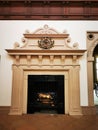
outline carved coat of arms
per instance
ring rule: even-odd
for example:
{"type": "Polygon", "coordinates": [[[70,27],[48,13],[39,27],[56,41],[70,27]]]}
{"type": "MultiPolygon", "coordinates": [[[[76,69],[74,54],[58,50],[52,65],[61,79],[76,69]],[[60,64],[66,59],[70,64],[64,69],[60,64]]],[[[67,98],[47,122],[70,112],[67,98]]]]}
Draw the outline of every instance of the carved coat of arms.
{"type": "Polygon", "coordinates": [[[49,37],[45,37],[41,38],[41,40],[38,40],[38,44],[40,48],[47,49],[49,49],[53,47],[54,45],[54,40],[50,40],[52,39],[49,37]]]}

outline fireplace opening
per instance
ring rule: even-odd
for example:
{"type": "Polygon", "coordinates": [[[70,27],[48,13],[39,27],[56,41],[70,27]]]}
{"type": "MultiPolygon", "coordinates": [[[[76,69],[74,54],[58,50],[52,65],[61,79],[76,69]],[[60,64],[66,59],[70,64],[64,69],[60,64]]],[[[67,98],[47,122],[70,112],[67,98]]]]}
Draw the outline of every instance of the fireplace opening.
{"type": "Polygon", "coordinates": [[[60,114],[64,114],[64,75],[28,75],[28,92],[27,109],[27,113],[38,113],[36,112],[41,113],[60,114]]]}

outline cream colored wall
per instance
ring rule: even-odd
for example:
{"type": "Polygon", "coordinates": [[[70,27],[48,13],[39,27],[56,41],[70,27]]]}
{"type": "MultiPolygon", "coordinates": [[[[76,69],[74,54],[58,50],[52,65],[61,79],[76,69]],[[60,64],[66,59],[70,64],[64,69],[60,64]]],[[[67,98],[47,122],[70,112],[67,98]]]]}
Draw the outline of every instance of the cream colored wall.
{"type": "MultiPolygon", "coordinates": [[[[98,31],[98,22],[96,21],[0,21],[0,52],[1,56],[0,63],[0,106],[9,106],[11,103],[11,96],[12,78],[12,70],[11,66],[12,62],[11,58],[8,56],[5,50],[5,49],[12,48],[13,48],[13,45],[16,41],[21,43],[21,39],[23,36],[23,34],[27,28],[31,32],[32,32],[38,28],[42,27],[46,24],[50,25],[48,26],[57,29],[57,31],[61,32],[61,33],[65,30],[67,30],[70,35],[71,39],[72,39],[72,43],[77,42],[79,43],[79,47],[83,49],[86,49],[86,31],[98,31]]],[[[81,63],[80,74],[80,87],[81,93],[80,91],[81,97],[81,104],[82,106],[86,106],[88,105],[87,80],[87,73],[86,62],[87,64],[86,58],[86,54],[81,58],[80,65],[81,63]]]]}

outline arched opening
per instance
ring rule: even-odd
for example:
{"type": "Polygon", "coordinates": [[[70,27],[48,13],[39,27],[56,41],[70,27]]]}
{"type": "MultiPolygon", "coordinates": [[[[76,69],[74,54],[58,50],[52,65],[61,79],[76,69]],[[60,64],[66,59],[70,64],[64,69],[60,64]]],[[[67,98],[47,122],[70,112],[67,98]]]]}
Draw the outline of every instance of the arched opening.
{"type": "Polygon", "coordinates": [[[93,64],[93,71],[94,81],[93,79],[94,83],[94,105],[95,105],[97,109],[96,108],[97,111],[96,112],[98,113],[98,43],[93,52],[94,61],[93,64]]]}

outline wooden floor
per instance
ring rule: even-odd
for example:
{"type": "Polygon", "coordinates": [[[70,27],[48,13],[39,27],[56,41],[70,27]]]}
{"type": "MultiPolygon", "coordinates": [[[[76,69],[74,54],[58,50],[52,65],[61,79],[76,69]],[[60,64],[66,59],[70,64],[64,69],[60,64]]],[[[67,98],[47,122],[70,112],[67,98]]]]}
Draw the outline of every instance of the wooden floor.
{"type": "Polygon", "coordinates": [[[0,130],[98,130],[98,115],[81,116],[75,116],[63,115],[53,114],[55,115],[49,114],[33,114],[29,115],[15,116],[11,116],[3,114],[0,114],[0,130]]]}

